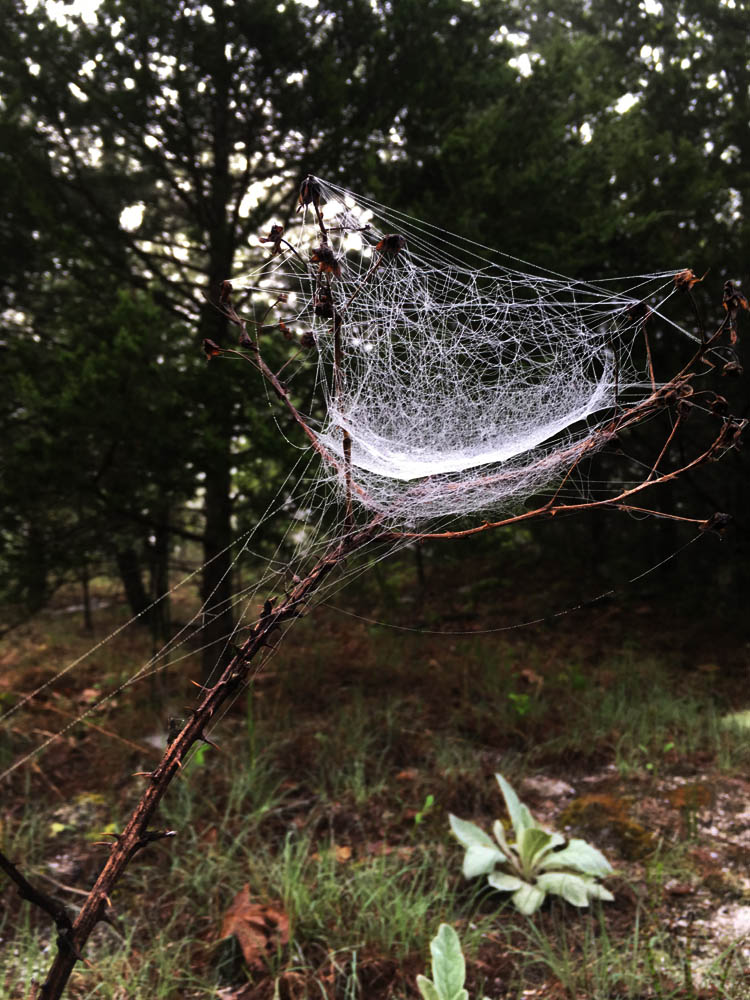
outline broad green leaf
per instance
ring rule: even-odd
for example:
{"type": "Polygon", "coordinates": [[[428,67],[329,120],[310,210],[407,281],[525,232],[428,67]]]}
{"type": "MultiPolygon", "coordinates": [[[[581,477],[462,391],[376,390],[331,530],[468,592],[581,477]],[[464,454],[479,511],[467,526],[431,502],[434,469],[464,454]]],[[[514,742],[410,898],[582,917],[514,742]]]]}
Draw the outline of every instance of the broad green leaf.
{"type": "Polygon", "coordinates": [[[455,1000],[461,992],[464,984],[465,976],[465,962],[458,936],[455,930],[449,924],[441,924],[436,935],[430,945],[432,957],[432,969],[433,981],[441,1000],[455,1000]]]}
{"type": "Polygon", "coordinates": [[[523,830],[533,825],[533,820],[526,806],[521,803],[512,787],[501,774],[497,773],[495,776],[498,782],[505,801],[514,831],[517,843],[519,843],[523,830]]]}
{"type": "Polygon", "coordinates": [[[587,875],[602,877],[612,874],[613,869],[602,853],[582,839],[572,839],[564,849],[550,854],[540,862],[540,867],[546,869],[551,868],[560,869],[569,868],[587,875]]]}
{"type": "Polygon", "coordinates": [[[581,907],[588,907],[589,897],[586,882],[580,876],[562,872],[551,872],[538,876],[537,885],[546,892],[559,895],[574,906],[581,907]]]}
{"type": "Polygon", "coordinates": [[[524,881],[516,876],[498,872],[495,872],[488,876],[488,882],[491,886],[500,891],[514,891],[520,888],[525,884],[524,881]]]}
{"type": "Polygon", "coordinates": [[[472,845],[466,849],[462,869],[464,877],[468,879],[491,872],[497,865],[506,861],[505,857],[495,846],[487,847],[480,845],[472,845]]]}
{"type": "Polygon", "coordinates": [[[449,820],[452,832],[463,846],[468,848],[475,845],[489,848],[496,849],[494,842],[488,834],[475,824],[470,821],[460,819],[453,814],[449,814],[449,820]]]}
{"type": "Polygon", "coordinates": [[[492,830],[495,838],[503,851],[507,854],[511,854],[511,849],[505,836],[504,826],[500,820],[496,820],[493,824],[492,830]]]}
{"type": "Polygon", "coordinates": [[[536,861],[553,846],[553,835],[537,826],[531,826],[524,830],[517,845],[523,867],[526,874],[531,874],[536,861]]]}
{"type": "Polygon", "coordinates": [[[729,728],[750,729],[750,710],[741,710],[743,711],[733,712],[723,716],[721,720],[721,725],[729,728]]]}
{"type": "Polygon", "coordinates": [[[590,899],[599,899],[603,901],[614,901],[614,895],[604,887],[592,880],[586,879],[586,890],[590,899]]]}
{"type": "Polygon", "coordinates": [[[417,985],[424,1000],[445,1000],[440,995],[432,981],[421,974],[417,976],[417,985]]]}
{"type": "Polygon", "coordinates": [[[517,909],[523,914],[527,916],[531,916],[536,912],[543,902],[545,897],[545,892],[536,886],[526,883],[514,893],[512,900],[517,909]]]}

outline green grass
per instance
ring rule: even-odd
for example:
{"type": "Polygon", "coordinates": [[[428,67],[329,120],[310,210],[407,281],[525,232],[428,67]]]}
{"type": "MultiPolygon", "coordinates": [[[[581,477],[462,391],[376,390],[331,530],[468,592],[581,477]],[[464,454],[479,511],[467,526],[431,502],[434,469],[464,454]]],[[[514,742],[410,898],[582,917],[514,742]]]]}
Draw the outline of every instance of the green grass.
{"type": "MultiPolygon", "coordinates": [[[[592,664],[584,649],[550,654],[532,643],[498,637],[441,640],[358,625],[325,629],[304,620],[280,658],[276,682],[256,685],[210,734],[222,748],[200,747],[170,789],[155,824],[178,830],[178,837],[147,849],[133,862],[115,895],[116,927],[100,926],[86,948],[92,968],[77,967],[68,995],[82,999],[213,997],[219,988],[254,983],[260,997],[296,1000],[308,997],[382,998],[415,996],[415,974],[428,968],[428,943],[443,920],[457,925],[468,957],[471,995],[510,998],[549,984],[569,1000],[691,1000],[691,957],[669,930],[664,885],[697,876],[690,840],[655,838],[656,849],[627,873],[641,888],[612,887],[621,902],[582,913],[560,906],[547,907],[532,924],[518,916],[499,895],[460,877],[461,850],[448,833],[447,812],[475,819],[487,829],[501,808],[492,773],[500,770],[516,784],[540,768],[561,778],[613,766],[619,794],[644,795],[659,779],[700,762],[711,774],[742,773],[750,758],[747,732],[720,724],[730,700],[713,678],[682,672],[670,661],[629,651],[592,664]],[[269,951],[263,969],[248,970],[237,949],[218,940],[223,915],[246,883],[254,901],[280,910],[289,922],[289,944],[269,951]]],[[[114,771],[122,747],[90,729],[47,751],[38,770],[14,777],[13,796],[0,806],[0,838],[4,851],[44,888],[55,857],[82,859],[76,884],[89,884],[105,852],[89,844],[90,829],[67,829],[49,838],[55,810],[78,793],[78,782],[90,777],[103,791],[95,814],[98,827],[123,824],[138,793],[139,781],[128,776],[145,762],[133,754],[114,771]],[[70,774],[71,785],[56,795],[49,784],[70,774]]],[[[0,997],[27,998],[33,977],[46,970],[55,943],[47,921],[0,881],[0,933],[3,955],[0,997]]],[[[165,721],[146,684],[100,721],[137,741],[165,721]]],[[[704,974],[722,999],[743,997],[745,971],[738,950],[727,949],[704,974]]],[[[189,701],[184,665],[164,678],[172,705],[189,701]]],[[[80,646],[56,619],[54,643],[60,663],[80,646]]],[[[103,660],[107,673],[126,675],[128,647],[103,660]]],[[[96,662],[78,683],[83,688],[101,680],[96,662]]],[[[133,663],[144,653],[142,636],[129,648],[133,663]]],[[[25,649],[29,669],[38,667],[40,650],[25,649]]],[[[60,896],[74,906],[79,898],[63,891],[60,896]]]]}

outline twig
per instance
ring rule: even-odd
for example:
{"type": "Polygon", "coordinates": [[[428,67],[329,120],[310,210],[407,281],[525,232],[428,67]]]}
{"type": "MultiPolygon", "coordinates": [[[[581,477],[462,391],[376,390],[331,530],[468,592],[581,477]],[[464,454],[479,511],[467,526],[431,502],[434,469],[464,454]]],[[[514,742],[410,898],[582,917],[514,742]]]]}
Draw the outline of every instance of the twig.
{"type": "MultiPolygon", "coordinates": [[[[70,936],[73,926],[70,916],[65,906],[48,894],[36,888],[24,877],[16,866],[0,850],[0,867],[17,886],[18,895],[23,899],[40,908],[52,918],[58,930],[61,950],[71,953],[74,946],[70,936]],[[64,939],[66,947],[61,944],[64,939]]],[[[74,959],[79,956],[75,952],[74,959]]]]}

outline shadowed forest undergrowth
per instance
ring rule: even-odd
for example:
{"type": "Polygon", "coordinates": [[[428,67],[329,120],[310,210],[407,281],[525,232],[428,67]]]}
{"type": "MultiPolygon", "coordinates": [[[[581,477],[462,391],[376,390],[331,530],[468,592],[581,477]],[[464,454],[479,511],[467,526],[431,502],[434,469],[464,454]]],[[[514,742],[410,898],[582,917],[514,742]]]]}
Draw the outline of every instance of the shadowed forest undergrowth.
{"type": "MultiPolygon", "coordinates": [[[[454,924],[465,948],[471,997],[672,998],[740,997],[750,993],[748,950],[750,823],[744,777],[750,753],[746,733],[721,723],[727,712],[745,708],[746,650],[730,619],[707,635],[704,622],[642,588],[532,627],[472,635],[533,616],[535,566],[521,564],[506,578],[486,554],[470,573],[451,557],[428,567],[426,593],[410,560],[404,555],[349,594],[343,611],[323,607],[300,623],[212,735],[221,748],[205,745],[193,755],[161,808],[160,821],[178,836],[140,852],[113,900],[114,918],[97,929],[68,989],[72,997],[416,997],[416,974],[427,970],[429,941],[442,921],[454,924]],[[461,877],[461,848],[448,833],[449,811],[487,827],[503,813],[493,773],[507,774],[541,822],[570,836],[582,836],[605,852],[618,874],[607,881],[616,901],[581,912],[552,900],[530,921],[515,913],[504,896],[461,877]]],[[[74,909],[107,853],[96,844],[118,829],[140,787],[134,773],[155,766],[169,725],[193,700],[198,656],[119,695],[14,775],[0,815],[2,848],[37,883],[74,909]]],[[[82,665],[59,687],[15,715],[0,744],[3,764],[63,725],[150,652],[148,634],[130,629],[82,665]]],[[[0,693],[4,708],[91,644],[74,613],[62,613],[74,597],[61,591],[56,607],[7,637],[0,693]]],[[[51,926],[2,883],[2,996],[26,998],[56,945],[51,926]]],[[[105,635],[124,612],[114,586],[100,580],[95,627],[105,635]]],[[[563,597],[566,581],[551,578],[538,607],[563,597]]]]}

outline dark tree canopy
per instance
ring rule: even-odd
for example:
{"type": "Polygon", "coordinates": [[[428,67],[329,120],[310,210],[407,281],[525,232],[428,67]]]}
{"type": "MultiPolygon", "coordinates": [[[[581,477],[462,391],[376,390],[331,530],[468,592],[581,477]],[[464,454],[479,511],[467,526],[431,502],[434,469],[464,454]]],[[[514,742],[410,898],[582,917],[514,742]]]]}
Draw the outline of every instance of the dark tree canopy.
{"type": "MultiPolygon", "coordinates": [[[[695,292],[707,313],[716,309],[725,277],[742,278],[749,237],[743,202],[750,166],[745,2],[595,0],[557,4],[402,0],[392,3],[346,0],[315,5],[298,2],[102,2],[92,18],[54,21],[44,7],[6,2],[0,53],[0,234],[6,263],[0,282],[7,364],[2,377],[4,419],[1,570],[10,592],[39,604],[55,580],[82,562],[125,555],[134,582],[158,535],[200,539],[207,566],[202,590],[225,609],[214,621],[214,643],[230,631],[231,547],[236,527],[254,516],[274,490],[273,475],[285,465],[275,429],[231,366],[205,366],[198,347],[205,336],[223,344],[231,334],[211,301],[221,281],[258,258],[257,236],[294,213],[299,180],[314,171],[535,263],[587,278],[685,265],[710,274],[695,292]],[[202,512],[185,508],[201,490],[202,512]]],[[[747,508],[742,468],[732,480],[739,512],[747,508]]],[[[714,491],[708,476],[699,489],[714,491]]]]}

